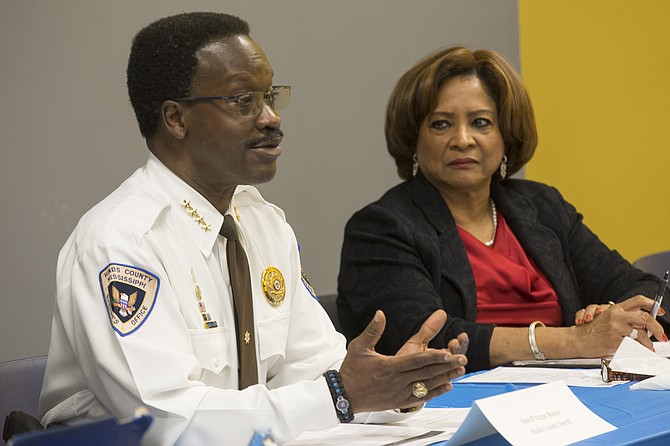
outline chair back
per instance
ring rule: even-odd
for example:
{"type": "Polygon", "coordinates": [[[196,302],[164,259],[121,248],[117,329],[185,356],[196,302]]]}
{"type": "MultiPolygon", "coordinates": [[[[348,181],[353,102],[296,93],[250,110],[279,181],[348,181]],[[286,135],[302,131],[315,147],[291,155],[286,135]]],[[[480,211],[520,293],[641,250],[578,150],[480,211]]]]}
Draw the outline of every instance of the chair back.
{"type": "Polygon", "coordinates": [[[326,311],[330,318],[334,326],[337,331],[341,332],[341,328],[338,317],[336,301],[337,297],[337,294],[329,294],[317,297],[320,303],[326,311]]]}
{"type": "Polygon", "coordinates": [[[30,432],[16,435],[10,440],[13,446],[140,446],[142,438],[152,423],[153,417],[146,414],[121,423],[113,417],[108,417],[93,421],[86,422],[69,426],[61,426],[39,431],[30,432]]]}
{"type": "Polygon", "coordinates": [[[664,273],[670,269],[670,250],[656,253],[641,257],[633,263],[633,266],[645,272],[653,274],[661,278],[663,277],[664,273]]]}
{"type": "MultiPolygon", "coordinates": [[[[0,363],[0,426],[4,423],[6,416],[12,411],[22,411],[37,418],[39,400],[45,372],[47,355],[39,356],[7,361],[0,363]]],[[[0,438],[0,443],[3,443],[0,438]]]]}

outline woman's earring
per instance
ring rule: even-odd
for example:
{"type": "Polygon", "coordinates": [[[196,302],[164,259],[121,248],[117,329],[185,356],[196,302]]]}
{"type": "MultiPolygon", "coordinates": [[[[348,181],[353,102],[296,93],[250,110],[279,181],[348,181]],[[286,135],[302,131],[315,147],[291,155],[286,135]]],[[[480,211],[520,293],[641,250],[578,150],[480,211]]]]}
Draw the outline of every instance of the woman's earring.
{"type": "Polygon", "coordinates": [[[417,157],[416,152],[413,156],[412,177],[416,176],[419,166],[417,157]]]}
{"type": "Polygon", "coordinates": [[[502,161],[500,165],[500,173],[501,179],[505,179],[507,175],[507,157],[505,154],[502,159],[502,161]]]}

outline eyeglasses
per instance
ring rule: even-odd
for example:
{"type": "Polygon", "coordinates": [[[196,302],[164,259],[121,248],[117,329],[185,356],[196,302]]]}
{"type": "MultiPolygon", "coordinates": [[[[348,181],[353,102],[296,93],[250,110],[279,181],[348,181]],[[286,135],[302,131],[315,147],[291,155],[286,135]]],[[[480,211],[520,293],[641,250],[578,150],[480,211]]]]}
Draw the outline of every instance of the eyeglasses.
{"type": "Polygon", "coordinates": [[[274,110],[280,110],[285,108],[289,105],[290,101],[291,86],[272,86],[268,91],[264,92],[256,91],[252,91],[231,96],[201,96],[173,98],[172,100],[178,102],[196,103],[203,102],[222,100],[228,101],[239,116],[246,117],[255,117],[259,115],[265,103],[274,110]]]}
{"type": "Polygon", "coordinates": [[[628,372],[617,371],[610,369],[610,363],[611,359],[601,358],[601,377],[604,382],[623,381],[639,381],[647,379],[653,377],[652,375],[647,375],[628,372]]]}

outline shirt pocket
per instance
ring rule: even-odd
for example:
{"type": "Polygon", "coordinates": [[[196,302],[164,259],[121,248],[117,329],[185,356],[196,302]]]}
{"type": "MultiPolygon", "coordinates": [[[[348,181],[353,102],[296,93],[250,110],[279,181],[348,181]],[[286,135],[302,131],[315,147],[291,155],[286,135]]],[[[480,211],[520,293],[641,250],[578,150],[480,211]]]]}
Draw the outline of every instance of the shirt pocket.
{"type": "Polygon", "coordinates": [[[226,338],[226,330],[224,326],[211,329],[205,329],[189,330],[194,355],[200,363],[201,367],[216,374],[220,373],[223,368],[229,365],[230,361],[226,338]]]}
{"type": "Polygon", "coordinates": [[[261,361],[265,361],[275,356],[285,357],[287,340],[289,332],[290,312],[284,313],[277,316],[257,322],[257,329],[259,349],[259,357],[261,361]]]}

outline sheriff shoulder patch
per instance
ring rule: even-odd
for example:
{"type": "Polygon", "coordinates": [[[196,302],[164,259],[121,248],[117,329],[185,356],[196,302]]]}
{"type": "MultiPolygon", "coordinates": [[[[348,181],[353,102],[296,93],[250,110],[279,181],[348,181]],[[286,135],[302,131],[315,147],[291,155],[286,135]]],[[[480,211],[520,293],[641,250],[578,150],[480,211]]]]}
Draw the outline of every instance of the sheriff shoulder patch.
{"type": "Polygon", "coordinates": [[[308,291],[312,296],[312,297],[318,301],[318,296],[317,298],[316,292],[310,282],[304,270],[304,269],[301,268],[301,279],[303,284],[308,291]]]}
{"type": "Polygon", "coordinates": [[[122,336],[126,336],[139,328],[148,317],[154,306],[158,293],[160,282],[158,277],[149,272],[132,266],[111,263],[101,271],[99,277],[103,296],[113,329],[122,336]]]}

